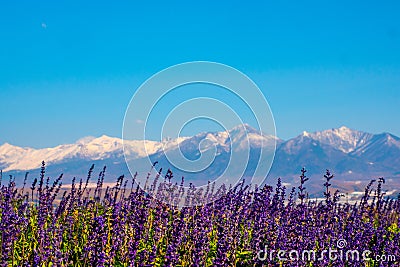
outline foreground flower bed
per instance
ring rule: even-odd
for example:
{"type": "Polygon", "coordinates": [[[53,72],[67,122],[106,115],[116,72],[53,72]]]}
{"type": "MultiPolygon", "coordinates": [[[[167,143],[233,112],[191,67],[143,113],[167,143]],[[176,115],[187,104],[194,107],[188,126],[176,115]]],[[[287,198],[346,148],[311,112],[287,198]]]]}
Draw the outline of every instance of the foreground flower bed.
{"type": "Polygon", "coordinates": [[[253,190],[242,184],[230,189],[218,200],[206,205],[179,209],[162,203],[150,197],[121,176],[114,188],[102,188],[104,171],[99,175],[96,188],[87,189],[93,167],[89,170],[88,180],[75,184],[60,196],[61,177],[50,184],[49,178],[45,178],[44,164],[40,176],[29,188],[17,189],[12,179],[0,189],[0,266],[292,266],[399,266],[400,254],[400,200],[384,198],[382,187],[385,180],[372,181],[366,188],[364,198],[356,204],[341,203],[339,193],[332,193],[330,189],[332,177],[328,171],[325,176],[325,201],[317,202],[308,199],[305,187],[307,178],[303,169],[300,187],[287,190],[279,181],[275,188],[267,186],[253,190]],[[328,254],[329,250],[338,250],[333,256],[328,254]],[[359,260],[355,256],[355,250],[359,251],[359,260]],[[313,250],[317,255],[310,255],[313,250]]]}

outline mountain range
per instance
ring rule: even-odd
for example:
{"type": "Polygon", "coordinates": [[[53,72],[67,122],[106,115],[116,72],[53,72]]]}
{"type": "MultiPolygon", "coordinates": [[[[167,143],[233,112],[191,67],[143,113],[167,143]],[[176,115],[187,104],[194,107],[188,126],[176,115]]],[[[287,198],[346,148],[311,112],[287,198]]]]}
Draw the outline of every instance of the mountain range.
{"type": "MultiPolygon", "coordinates": [[[[384,177],[390,182],[392,187],[400,188],[400,138],[389,133],[373,134],[350,129],[344,126],[339,128],[310,133],[304,132],[296,137],[288,140],[283,140],[271,135],[266,135],[246,124],[244,128],[239,126],[225,132],[204,132],[193,136],[159,141],[124,140],[126,156],[140,175],[146,175],[152,162],[158,161],[158,165],[165,169],[170,168],[174,171],[176,177],[185,176],[185,180],[203,184],[205,180],[211,180],[222,173],[226,167],[232,152],[239,153],[249,144],[250,148],[250,160],[243,176],[251,176],[256,166],[261,151],[272,154],[276,144],[275,158],[270,172],[266,181],[280,177],[288,184],[296,184],[300,170],[303,166],[308,170],[307,174],[311,177],[309,187],[319,189],[324,172],[328,168],[335,174],[338,187],[350,191],[360,190],[371,178],[384,177]],[[180,152],[188,159],[195,160],[210,149],[216,149],[215,159],[211,165],[199,175],[188,172],[181,172],[169,165],[167,154],[180,152]],[[234,140],[237,146],[231,147],[234,140]],[[151,155],[148,161],[146,154],[151,155]]],[[[4,174],[11,174],[16,176],[17,181],[22,179],[27,170],[33,175],[38,175],[40,166],[42,160],[46,161],[48,176],[58,176],[61,172],[68,176],[84,177],[93,162],[99,170],[106,164],[108,181],[113,181],[120,175],[130,176],[124,157],[122,139],[103,135],[97,138],[93,137],[85,137],[72,144],[65,144],[50,148],[37,149],[26,147],[19,147],[6,143],[0,146],[0,167],[4,174]]]]}

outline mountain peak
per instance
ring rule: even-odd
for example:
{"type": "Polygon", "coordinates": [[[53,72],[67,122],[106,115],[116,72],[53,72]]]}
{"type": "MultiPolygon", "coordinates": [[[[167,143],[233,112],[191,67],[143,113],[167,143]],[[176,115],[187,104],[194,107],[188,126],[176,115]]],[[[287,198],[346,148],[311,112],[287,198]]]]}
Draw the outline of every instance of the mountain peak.
{"type": "Polygon", "coordinates": [[[346,134],[359,133],[360,131],[352,129],[346,126],[340,126],[342,127],[332,129],[333,132],[337,133],[346,134]]]}
{"type": "Polygon", "coordinates": [[[76,141],[76,144],[80,144],[83,145],[91,142],[95,139],[97,138],[93,136],[87,136],[82,138],[81,138],[76,141]]]}
{"type": "Polygon", "coordinates": [[[0,145],[0,147],[13,147],[13,145],[12,145],[7,142],[3,143],[5,144],[0,145]]]}
{"type": "Polygon", "coordinates": [[[334,130],[339,131],[353,131],[351,129],[346,126],[342,126],[336,129],[334,130]]]}
{"type": "Polygon", "coordinates": [[[22,147],[19,147],[11,144],[7,142],[3,143],[5,144],[0,145],[0,149],[3,151],[9,150],[22,149],[22,147]]]}
{"type": "Polygon", "coordinates": [[[309,137],[318,141],[324,144],[328,144],[341,151],[347,153],[354,151],[358,146],[362,145],[372,138],[373,135],[371,134],[351,129],[345,126],[342,126],[338,128],[333,128],[329,130],[326,130],[309,134],[309,137]]]}
{"type": "Polygon", "coordinates": [[[102,135],[98,137],[93,136],[89,136],[83,137],[79,139],[74,143],[76,144],[88,144],[93,142],[98,143],[105,141],[112,141],[120,139],[121,138],[112,137],[102,134],[104,135],[102,135]]]}
{"type": "Polygon", "coordinates": [[[244,124],[240,124],[234,127],[230,130],[227,132],[232,133],[239,132],[243,133],[244,132],[251,133],[255,133],[261,135],[261,132],[258,130],[254,128],[248,124],[246,123],[242,123],[244,124]]]}
{"type": "Polygon", "coordinates": [[[396,146],[399,147],[400,147],[400,138],[392,134],[386,132],[381,134],[376,135],[378,138],[382,140],[382,142],[386,142],[396,146]]]}
{"type": "Polygon", "coordinates": [[[92,139],[91,143],[92,142],[99,143],[107,142],[111,142],[115,141],[120,142],[121,140],[120,138],[107,136],[108,135],[103,135],[97,138],[92,139]]]}

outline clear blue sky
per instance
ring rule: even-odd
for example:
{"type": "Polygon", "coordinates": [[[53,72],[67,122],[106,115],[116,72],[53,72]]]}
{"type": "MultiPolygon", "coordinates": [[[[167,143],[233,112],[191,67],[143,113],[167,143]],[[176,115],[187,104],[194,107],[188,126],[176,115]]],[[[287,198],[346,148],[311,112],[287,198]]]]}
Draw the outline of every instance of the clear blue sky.
{"type": "Polygon", "coordinates": [[[122,119],[127,105],[136,88],[150,76],[168,66],[187,61],[200,60],[216,61],[233,66],[251,77],[263,91],[269,102],[275,118],[278,136],[285,139],[295,136],[304,130],[313,131],[345,125],[352,128],[376,133],[386,131],[400,135],[400,1],[266,1],[248,4],[243,1],[142,1],[138,4],[133,1],[120,2],[112,1],[4,1],[0,5],[0,144],[6,142],[22,146],[43,147],[72,142],[84,136],[99,135],[121,136],[122,119]]]}

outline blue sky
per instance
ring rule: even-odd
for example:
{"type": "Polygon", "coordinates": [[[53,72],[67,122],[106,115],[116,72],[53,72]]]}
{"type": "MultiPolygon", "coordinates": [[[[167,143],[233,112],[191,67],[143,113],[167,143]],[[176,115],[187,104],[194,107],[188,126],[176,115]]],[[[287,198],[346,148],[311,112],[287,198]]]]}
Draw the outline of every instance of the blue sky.
{"type": "MultiPolygon", "coordinates": [[[[274,114],[278,136],[284,139],[291,138],[304,130],[313,131],[342,126],[377,133],[387,131],[400,136],[400,21],[398,17],[400,6],[399,1],[273,1],[247,4],[242,1],[183,1],[143,2],[86,1],[15,1],[0,3],[0,143],[8,142],[20,146],[43,147],[72,142],[84,136],[105,134],[120,137],[124,113],[130,99],[138,86],[153,74],[169,66],[187,61],[204,60],[227,64],[245,73],[257,83],[266,97],[274,114]]],[[[206,130],[199,124],[191,132],[206,130]]]]}

